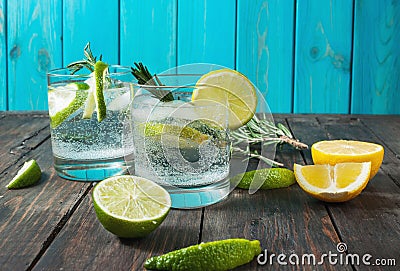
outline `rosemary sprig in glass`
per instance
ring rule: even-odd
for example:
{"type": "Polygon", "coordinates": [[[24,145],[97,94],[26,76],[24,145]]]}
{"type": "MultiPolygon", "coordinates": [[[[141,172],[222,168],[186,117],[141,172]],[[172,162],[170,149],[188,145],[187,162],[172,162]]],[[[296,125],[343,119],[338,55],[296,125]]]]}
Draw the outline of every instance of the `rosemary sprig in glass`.
{"type": "Polygon", "coordinates": [[[267,119],[259,119],[255,114],[252,119],[248,123],[236,130],[231,132],[233,152],[241,153],[248,157],[245,159],[256,158],[273,166],[283,166],[283,164],[268,158],[259,153],[257,150],[250,148],[257,144],[261,144],[261,148],[265,147],[270,144],[280,144],[287,143],[298,149],[308,149],[307,145],[295,139],[290,131],[283,124],[279,123],[275,124],[267,119]],[[244,148],[240,146],[241,144],[245,146],[244,148]]]}
{"type": "MultiPolygon", "coordinates": [[[[67,67],[71,72],[71,74],[74,74],[83,68],[87,68],[89,71],[93,72],[94,70],[94,66],[97,60],[97,57],[93,56],[93,54],[90,47],[90,42],[88,42],[84,48],[84,59],[82,60],[76,61],[71,63],[67,65],[67,67]]],[[[100,55],[99,58],[100,62],[102,59],[102,55],[100,55]]]]}
{"type": "Polygon", "coordinates": [[[167,90],[163,89],[163,85],[155,73],[153,77],[151,74],[148,70],[146,66],[145,66],[140,62],[138,63],[134,62],[135,67],[131,67],[132,73],[134,77],[138,80],[138,84],[141,85],[147,90],[156,98],[160,100],[162,102],[166,102],[173,101],[174,99],[172,92],[167,90]],[[153,87],[155,86],[161,86],[159,87],[153,87]],[[146,85],[150,87],[148,87],[144,86],[146,85]]]}

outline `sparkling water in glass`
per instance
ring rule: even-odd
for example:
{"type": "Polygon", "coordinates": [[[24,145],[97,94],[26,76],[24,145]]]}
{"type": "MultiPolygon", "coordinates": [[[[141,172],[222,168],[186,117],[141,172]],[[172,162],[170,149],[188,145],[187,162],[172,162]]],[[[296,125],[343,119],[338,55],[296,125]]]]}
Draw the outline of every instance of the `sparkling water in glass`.
{"type": "Polygon", "coordinates": [[[133,91],[132,83],[134,78],[130,72],[130,68],[115,65],[108,68],[108,73],[104,79],[104,87],[103,92],[106,105],[106,116],[102,121],[98,121],[96,110],[87,116],[83,113],[88,110],[88,93],[95,90],[95,80],[93,74],[71,74],[67,68],[58,69],[48,72],[48,91],[53,93],[49,97],[49,111],[51,116],[59,110],[60,104],[50,101],[50,97],[64,97],[67,92],[76,91],[76,97],[84,97],[79,107],[68,111],[62,121],[51,121],[51,138],[55,170],[61,177],[72,180],[85,181],[99,181],[111,176],[127,173],[133,165],[133,145],[128,142],[123,142],[123,135],[131,135],[130,126],[125,126],[127,118],[130,118],[130,104],[133,91]],[[87,90],[71,89],[71,85],[84,83],[91,87],[87,90]]]}
{"type": "Polygon", "coordinates": [[[171,194],[173,208],[197,208],[218,202],[227,196],[230,191],[230,184],[228,179],[231,149],[228,127],[229,110],[226,102],[221,104],[197,101],[192,101],[192,92],[199,87],[194,85],[201,75],[185,74],[170,74],[157,76],[164,86],[136,86],[135,95],[131,106],[134,145],[135,149],[135,175],[147,178],[160,184],[171,194]],[[162,101],[155,97],[157,93],[168,92],[172,93],[174,101],[162,101]]]}

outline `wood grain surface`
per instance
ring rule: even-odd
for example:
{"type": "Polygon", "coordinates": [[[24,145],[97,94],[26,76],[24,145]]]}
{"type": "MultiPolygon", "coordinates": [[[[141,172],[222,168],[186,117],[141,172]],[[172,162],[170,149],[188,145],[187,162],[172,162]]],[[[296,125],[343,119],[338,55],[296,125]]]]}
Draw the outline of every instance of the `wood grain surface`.
{"type": "Polygon", "coordinates": [[[6,20],[5,16],[6,10],[5,0],[0,0],[0,72],[1,70],[0,79],[0,110],[6,110],[8,105],[7,104],[7,55],[6,30],[6,20]]]}
{"type": "MultiPolygon", "coordinates": [[[[284,123],[293,133],[295,137],[310,146],[315,142],[326,139],[354,139],[375,142],[385,147],[385,157],[379,172],[358,197],[348,202],[337,204],[320,202],[305,193],[296,185],[276,190],[260,190],[253,194],[241,189],[235,189],[226,200],[217,204],[196,210],[172,210],[161,226],[145,238],[134,240],[117,238],[105,230],[97,220],[93,207],[91,195],[93,184],[64,180],[56,175],[52,163],[48,115],[43,112],[0,112],[0,270],[144,270],[143,263],[149,257],[202,242],[238,237],[260,240],[263,251],[269,258],[259,258],[267,261],[259,264],[256,259],[236,270],[397,270],[395,266],[379,266],[353,262],[330,264],[328,260],[318,263],[323,254],[335,253],[344,259],[348,256],[371,254],[371,264],[377,259],[394,259],[399,265],[400,209],[400,147],[397,137],[400,132],[399,116],[303,115],[274,115],[275,122],[284,123]],[[42,168],[43,176],[37,185],[19,190],[8,190],[4,187],[27,159],[35,158],[42,168]],[[316,258],[316,264],[289,264],[288,257],[293,254],[300,256],[313,254],[316,258]],[[286,256],[287,266],[280,265],[276,257],[281,254],[286,256]],[[338,243],[345,243],[348,250],[344,253],[338,253],[337,248],[338,243]],[[271,263],[271,255],[275,255],[271,263]]],[[[298,151],[286,145],[276,149],[275,159],[291,169],[294,163],[312,165],[311,150],[298,151]]],[[[252,158],[247,168],[266,167],[252,158]]]]}
{"type": "MultiPolygon", "coordinates": [[[[60,66],[62,53],[60,35],[61,37],[61,20],[62,16],[61,1],[50,1],[41,0],[37,1],[23,0],[7,1],[7,53],[7,76],[8,110],[47,109],[47,88],[46,73],[49,69],[60,66]]],[[[1,71],[3,77],[4,71],[1,71]]]]}
{"type": "Polygon", "coordinates": [[[265,1],[261,0],[253,1],[239,0],[237,8],[237,49],[236,66],[237,70],[245,74],[258,88],[264,95],[269,105],[272,112],[278,112],[287,113],[292,112],[293,102],[293,95],[294,35],[295,1],[291,0],[285,1],[285,5],[280,1],[265,1]]]}
{"type": "Polygon", "coordinates": [[[143,61],[154,74],[182,64],[205,62],[221,65],[236,69],[246,75],[261,91],[273,113],[319,113],[400,114],[400,107],[396,104],[400,97],[400,49],[400,0],[394,0],[323,0],[319,1],[307,0],[256,0],[252,1],[240,0],[194,0],[104,1],[100,3],[95,0],[69,1],[23,0],[0,0],[0,110],[37,110],[47,109],[46,96],[46,71],[82,59],[84,45],[90,40],[95,55],[103,55],[105,62],[132,66],[134,62],[143,61]]]}
{"type": "Polygon", "coordinates": [[[62,32],[58,33],[63,39],[62,47],[63,53],[63,67],[74,61],[83,59],[83,49],[89,40],[92,44],[92,49],[95,56],[103,55],[103,60],[111,64],[118,64],[119,60],[119,8],[118,1],[103,1],[100,3],[96,0],[84,0],[80,1],[63,1],[62,13],[63,17],[63,25],[62,32]]]}
{"type": "MultiPolygon", "coordinates": [[[[161,1],[157,0],[139,1],[121,0],[120,9],[120,63],[123,65],[133,66],[133,62],[143,62],[154,73],[159,73],[167,69],[177,65],[176,55],[177,45],[177,1],[161,1]]],[[[101,45],[96,44],[96,47],[101,48],[101,45]]],[[[118,47],[113,49],[118,52],[118,47]]]]}
{"type": "Polygon", "coordinates": [[[233,69],[235,66],[235,49],[236,5],[235,0],[222,0],[218,1],[206,0],[198,0],[190,1],[180,0],[178,3],[178,26],[177,61],[179,65],[194,63],[212,63],[228,67],[233,69]]]}
{"type": "Polygon", "coordinates": [[[383,114],[387,113],[396,114],[400,114],[400,107],[393,102],[400,100],[400,93],[399,89],[400,85],[398,72],[400,68],[399,53],[398,46],[400,42],[400,1],[392,1],[356,0],[354,22],[353,71],[351,113],[364,113],[367,111],[374,114],[383,114]]]}

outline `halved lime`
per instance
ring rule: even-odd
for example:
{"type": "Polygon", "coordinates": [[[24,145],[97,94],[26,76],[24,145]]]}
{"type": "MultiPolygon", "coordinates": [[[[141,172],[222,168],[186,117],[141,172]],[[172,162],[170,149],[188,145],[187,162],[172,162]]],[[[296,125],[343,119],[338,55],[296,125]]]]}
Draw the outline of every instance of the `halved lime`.
{"type": "Polygon", "coordinates": [[[106,230],[120,237],[127,238],[134,238],[143,237],[147,235],[157,228],[163,221],[169,212],[171,205],[171,200],[170,196],[166,190],[157,184],[149,180],[140,177],[124,175],[122,176],[115,176],[98,183],[93,190],[92,197],[96,214],[100,222],[106,230]]]}
{"type": "Polygon", "coordinates": [[[199,244],[173,251],[166,254],[150,258],[145,262],[144,266],[146,269],[157,270],[189,270],[194,271],[225,270],[229,270],[249,262],[256,256],[261,253],[260,241],[256,240],[238,239],[231,239],[221,240],[199,244]]]}
{"type": "Polygon", "coordinates": [[[40,180],[41,176],[41,170],[39,166],[36,161],[33,159],[24,163],[23,167],[17,172],[17,174],[10,182],[6,187],[9,189],[16,189],[25,187],[30,186],[36,183],[40,180]]]}
{"type": "MultiPolygon", "coordinates": [[[[201,105],[206,104],[226,105],[229,115],[229,123],[228,125],[230,129],[237,129],[245,124],[254,116],[257,105],[257,94],[254,86],[245,75],[230,69],[222,69],[220,70],[212,71],[202,76],[196,83],[196,88],[193,92],[192,101],[201,105]]],[[[215,117],[221,115],[221,112],[214,112],[211,108],[202,110],[205,112],[201,112],[201,117],[219,122],[215,117]]],[[[219,106],[223,111],[223,107],[219,106]]],[[[224,126],[224,122],[220,124],[224,126]]]]}
{"type": "Polygon", "coordinates": [[[85,83],[71,83],[67,85],[49,89],[48,94],[48,103],[49,107],[50,123],[53,129],[55,128],[68,118],[72,114],[81,107],[84,103],[88,94],[89,86],[85,83]]]}
{"type": "Polygon", "coordinates": [[[97,61],[95,64],[94,69],[96,85],[96,88],[94,94],[94,98],[97,112],[97,116],[98,122],[101,122],[106,116],[106,105],[103,90],[104,92],[104,87],[105,77],[108,72],[108,64],[105,63],[101,61],[97,61]]]}

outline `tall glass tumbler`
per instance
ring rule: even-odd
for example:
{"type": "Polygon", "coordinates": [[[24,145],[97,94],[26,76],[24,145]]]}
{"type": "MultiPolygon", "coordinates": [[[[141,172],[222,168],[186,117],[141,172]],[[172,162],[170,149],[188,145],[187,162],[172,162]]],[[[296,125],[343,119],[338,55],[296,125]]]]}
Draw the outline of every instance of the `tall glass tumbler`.
{"type": "Polygon", "coordinates": [[[108,67],[108,71],[103,80],[103,87],[102,92],[106,107],[106,117],[100,121],[97,116],[96,103],[96,83],[93,73],[82,71],[78,74],[71,74],[69,69],[63,68],[50,71],[47,76],[48,82],[48,99],[51,130],[51,138],[55,169],[59,176],[67,179],[81,181],[99,181],[111,176],[123,174],[129,171],[129,168],[133,167],[133,146],[123,141],[123,136],[131,133],[129,126],[124,125],[130,116],[130,104],[133,93],[133,76],[129,67],[113,65],[108,67]]]}

